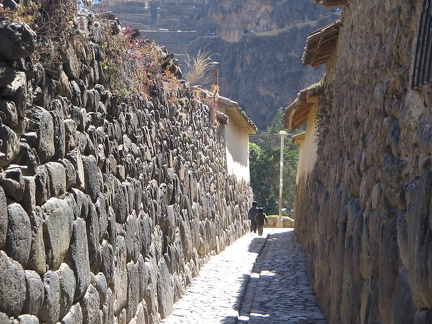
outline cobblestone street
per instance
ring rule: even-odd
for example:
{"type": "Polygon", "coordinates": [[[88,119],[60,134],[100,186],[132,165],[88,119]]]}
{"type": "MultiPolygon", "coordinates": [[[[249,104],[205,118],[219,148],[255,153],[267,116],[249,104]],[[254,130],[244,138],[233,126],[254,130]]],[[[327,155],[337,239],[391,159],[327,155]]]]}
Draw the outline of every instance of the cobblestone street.
{"type": "Polygon", "coordinates": [[[266,228],[262,237],[248,233],[218,255],[213,257],[201,270],[199,275],[188,290],[185,296],[175,304],[172,315],[161,322],[166,324],[181,323],[325,323],[325,319],[317,305],[313,290],[309,287],[306,272],[306,258],[299,245],[292,229],[280,229],[266,228]]]}

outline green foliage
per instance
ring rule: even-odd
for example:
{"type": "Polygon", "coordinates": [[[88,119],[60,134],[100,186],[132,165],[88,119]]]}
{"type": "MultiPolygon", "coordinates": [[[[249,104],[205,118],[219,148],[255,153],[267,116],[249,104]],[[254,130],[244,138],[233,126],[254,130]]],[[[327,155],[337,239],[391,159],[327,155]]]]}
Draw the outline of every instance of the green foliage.
{"type": "MultiPolygon", "coordinates": [[[[279,191],[280,163],[280,138],[279,131],[284,130],[283,125],[283,109],[280,107],[272,124],[267,130],[261,133],[255,143],[251,142],[249,146],[250,156],[249,158],[250,162],[251,184],[254,194],[254,198],[260,206],[263,206],[267,214],[278,214],[279,191]]],[[[284,156],[282,206],[284,208],[293,209],[295,195],[296,185],[295,181],[298,161],[298,146],[292,143],[291,138],[287,137],[284,140],[284,156]]]]}

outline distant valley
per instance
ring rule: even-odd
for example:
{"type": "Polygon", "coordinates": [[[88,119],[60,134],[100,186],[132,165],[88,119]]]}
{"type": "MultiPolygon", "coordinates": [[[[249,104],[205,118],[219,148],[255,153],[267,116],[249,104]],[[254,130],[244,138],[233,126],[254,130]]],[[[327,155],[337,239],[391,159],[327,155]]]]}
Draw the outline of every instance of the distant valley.
{"type": "Polygon", "coordinates": [[[278,109],[286,106],[293,101],[300,90],[322,79],[324,67],[302,66],[302,55],[308,34],[338,18],[341,13],[336,9],[326,9],[310,0],[260,1],[256,0],[162,1],[128,1],[124,2],[108,0],[96,5],[95,10],[110,11],[126,26],[140,30],[142,36],[166,47],[168,51],[176,55],[185,73],[184,61],[185,53],[194,56],[199,50],[211,53],[214,60],[218,62],[220,94],[238,102],[240,106],[248,115],[261,131],[272,123],[278,109]]]}

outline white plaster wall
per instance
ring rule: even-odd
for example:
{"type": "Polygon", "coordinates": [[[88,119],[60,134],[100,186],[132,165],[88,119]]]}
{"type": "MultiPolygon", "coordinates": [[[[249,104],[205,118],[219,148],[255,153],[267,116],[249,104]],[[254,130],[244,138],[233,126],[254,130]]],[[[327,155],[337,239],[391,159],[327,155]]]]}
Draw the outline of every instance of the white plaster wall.
{"type": "Polygon", "coordinates": [[[243,180],[250,184],[249,157],[249,135],[247,130],[231,124],[225,126],[226,151],[227,161],[227,170],[228,174],[236,176],[238,180],[243,180]]]}
{"type": "Polygon", "coordinates": [[[317,105],[314,105],[309,112],[306,124],[305,138],[303,142],[300,146],[298,166],[296,178],[296,183],[299,184],[299,179],[304,176],[307,176],[313,169],[313,167],[317,158],[316,132],[316,127],[315,123],[316,121],[317,105]]]}

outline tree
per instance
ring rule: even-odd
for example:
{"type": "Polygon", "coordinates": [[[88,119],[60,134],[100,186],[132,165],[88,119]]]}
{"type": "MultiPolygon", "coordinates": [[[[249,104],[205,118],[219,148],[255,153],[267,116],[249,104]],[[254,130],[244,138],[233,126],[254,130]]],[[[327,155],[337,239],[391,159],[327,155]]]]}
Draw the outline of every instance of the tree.
{"type": "MultiPolygon", "coordinates": [[[[249,147],[250,155],[250,162],[251,184],[254,194],[254,198],[260,206],[263,206],[267,214],[278,214],[279,188],[280,164],[280,138],[279,131],[284,130],[283,123],[283,109],[280,107],[273,122],[267,129],[259,135],[255,143],[250,143],[249,147]]],[[[296,187],[295,181],[298,159],[298,146],[292,143],[290,139],[286,138],[284,144],[283,194],[282,192],[283,207],[289,209],[294,208],[295,191],[296,187]]]]}

